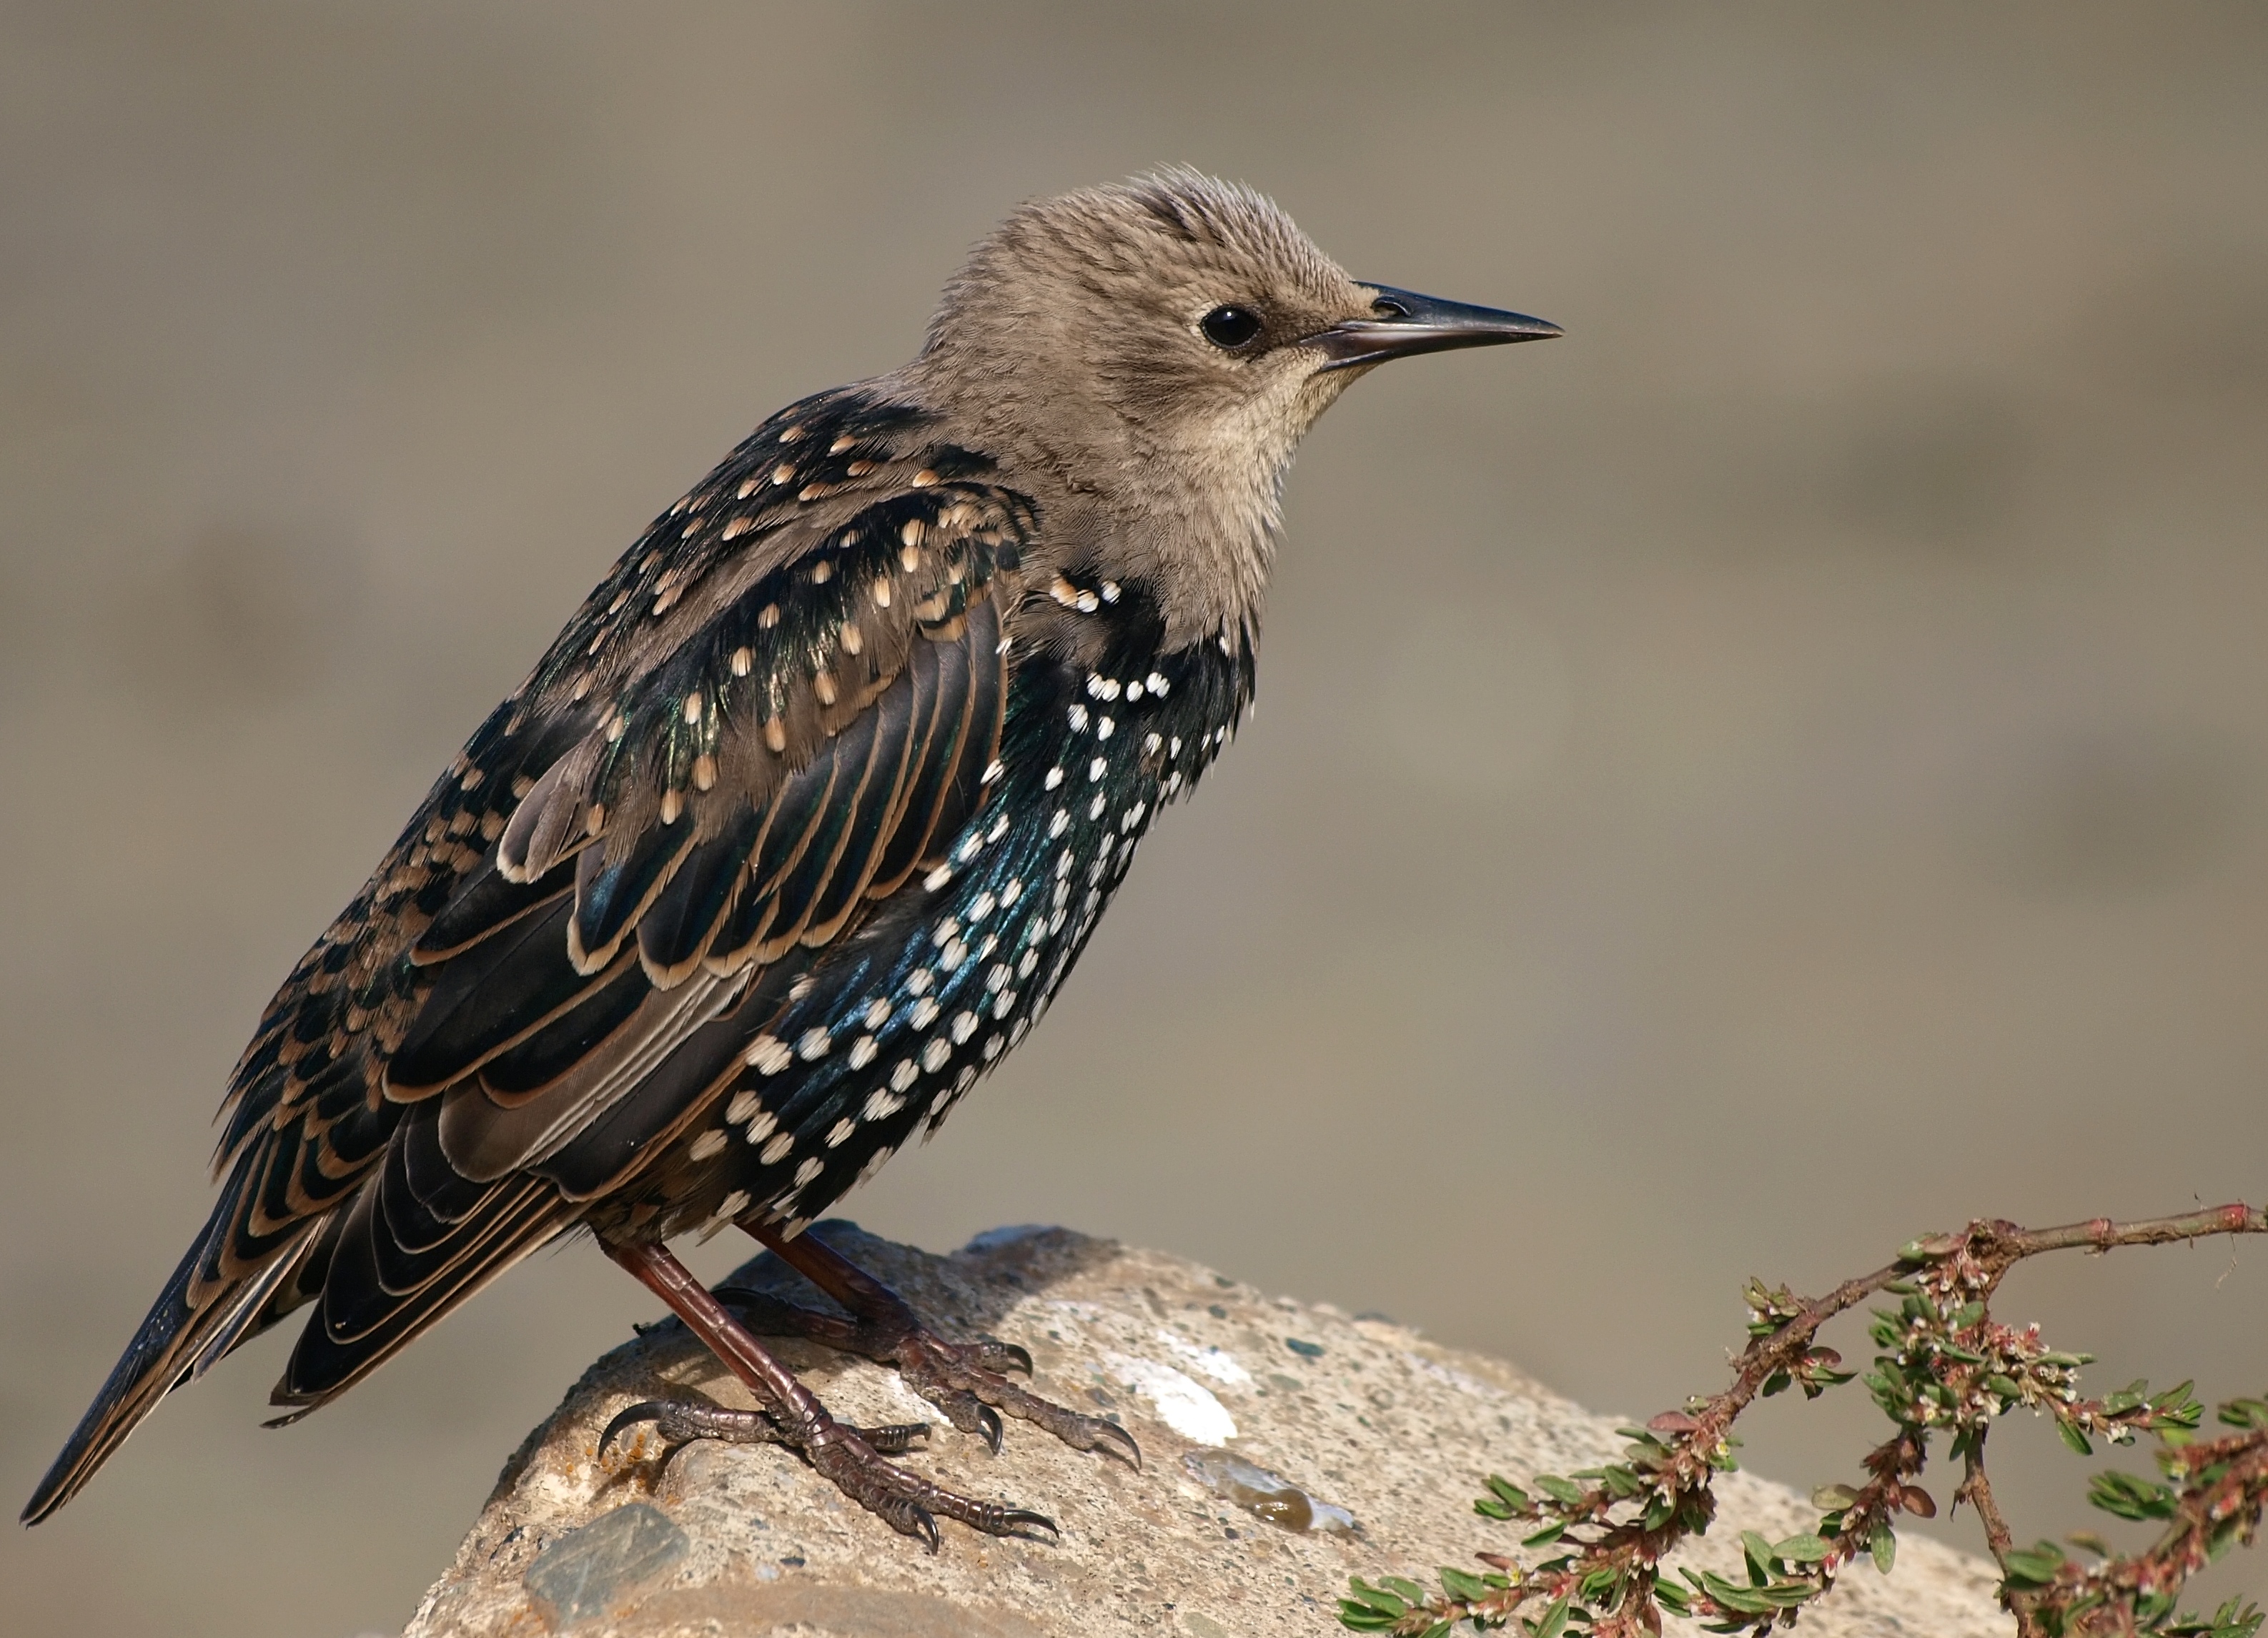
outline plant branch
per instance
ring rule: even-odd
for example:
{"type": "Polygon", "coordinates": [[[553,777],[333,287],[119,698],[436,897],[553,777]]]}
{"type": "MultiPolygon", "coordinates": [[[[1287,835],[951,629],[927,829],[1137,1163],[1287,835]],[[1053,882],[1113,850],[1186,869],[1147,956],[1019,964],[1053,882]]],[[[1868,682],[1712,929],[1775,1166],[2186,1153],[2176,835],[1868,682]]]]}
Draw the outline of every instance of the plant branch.
{"type": "Polygon", "coordinates": [[[2174,1616],[2174,1599],[2185,1578],[2232,1543],[2251,1541],[2268,1507],[2268,1400],[2235,1400],[2220,1415],[2242,1434],[2191,1449],[2202,1411],[2184,1385],[2153,1396],[2141,1383],[2099,1399],[2080,1397],[2076,1373],[2089,1356],[2049,1350],[2035,1326],[2017,1330],[1992,1318],[1990,1305],[2007,1272],[2028,1258],[2066,1249],[2090,1252],[2268,1231],[2268,1209],[2238,1204],[2127,1223],[2102,1217],[2035,1230],[1997,1218],[1908,1243],[1894,1261],[1814,1299],[1749,1282],[1749,1337],[1726,1389],[1628,1429],[1625,1461],[1533,1482],[1540,1496],[1493,1475],[1476,1511],[1533,1527],[1521,1545],[1553,1554],[1531,1567],[1486,1553],[1487,1576],[1443,1569],[1440,1595],[1401,1578],[1353,1582],[1340,1620],[1353,1630],[1438,1638],[1460,1620],[1484,1628],[1517,1625],[1532,1638],[1559,1638],[1572,1619],[1586,1621],[1594,1638],[1659,1634],[1663,1612],[1711,1621],[1716,1632],[1764,1634],[1828,1591],[1841,1569],[1861,1555],[1890,1570],[1898,1515],[1933,1516],[1936,1504],[1917,1483],[1935,1436],[1947,1436],[1964,1470],[1955,1497],[1976,1508],[2021,1638],[2152,1634],[2254,1638],[2261,1613],[2232,1602],[2205,1623],[2174,1616]],[[1865,1458],[1866,1483],[1820,1488],[1818,1529],[1776,1544],[1744,1531],[1747,1582],[1680,1569],[1683,1583],[1663,1577],[1661,1562],[1713,1521],[1715,1474],[1734,1468],[1732,1428],[1756,1400],[1798,1386],[1808,1399],[1859,1376],[1816,1340],[1826,1324],[1882,1295],[1901,1299],[1897,1310],[1875,1310],[1870,1333],[1879,1352],[1864,1384],[1896,1431],[1865,1458]],[[2082,1569],[2050,1542],[2021,1549],[1994,1497],[1984,1460],[1991,1422],[2019,1406],[2049,1413],[2067,1443],[2086,1455],[2095,1436],[2121,1444],[2146,1431],[2160,1439],[2170,1484],[2098,1474],[2091,1499],[2123,1517],[2167,1519],[2167,1531],[2149,1551],[2082,1569]]]}

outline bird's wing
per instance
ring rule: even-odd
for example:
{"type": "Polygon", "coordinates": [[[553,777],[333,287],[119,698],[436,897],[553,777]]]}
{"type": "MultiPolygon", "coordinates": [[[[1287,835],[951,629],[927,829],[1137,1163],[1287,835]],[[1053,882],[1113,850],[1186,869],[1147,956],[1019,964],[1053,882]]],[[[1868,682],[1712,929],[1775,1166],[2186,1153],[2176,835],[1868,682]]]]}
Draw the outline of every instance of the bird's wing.
{"type": "MultiPolygon", "coordinates": [[[[789,558],[708,599],[698,623],[613,688],[585,735],[528,784],[490,852],[440,907],[406,954],[430,986],[387,1064],[387,1098],[413,1106],[332,1248],[320,1304],[278,1387],[278,1402],[311,1406],[342,1392],[484,1281],[578,1216],[585,1193],[563,1189],[541,1164],[627,1105],[642,1135],[598,1145],[632,1160],[653,1152],[644,1135],[697,1105],[781,1000],[793,974],[940,854],[981,804],[1004,717],[1005,667],[1000,613],[1031,518],[1012,494],[912,465],[789,558]]],[[[663,574],[647,602],[665,615],[676,591],[663,574]]],[[[581,680],[542,679],[542,687],[574,695],[581,680]]]]}
{"type": "Polygon", "coordinates": [[[915,413],[855,388],[807,401],[765,424],[622,558],[520,689],[482,725],[356,900],[302,960],[265,1013],[222,1106],[217,1209],[33,1503],[52,1511],[182,1376],[320,1292],[327,1295],[278,1398],[301,1405],[329,1397],[578,1215],[556,1186],[521,1171],[590,1127],[681,1046],[714,1044],[724,1017],[843,932],[926,862],[980,803],[1004,704],[1000,613],[1033,521],[1025,502],[990,482],[983,459],[932,442],[915,413]]]}

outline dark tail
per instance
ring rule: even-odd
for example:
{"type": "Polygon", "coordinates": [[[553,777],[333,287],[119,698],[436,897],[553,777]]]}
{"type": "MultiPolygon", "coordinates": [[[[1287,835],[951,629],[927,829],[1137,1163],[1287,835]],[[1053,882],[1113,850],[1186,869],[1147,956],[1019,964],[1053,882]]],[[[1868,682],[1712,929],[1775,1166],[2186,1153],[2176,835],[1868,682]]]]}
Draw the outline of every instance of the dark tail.
{"type": "Polygon", "coordinates": [[[327,1251],[328,1219],[315,1218],[276,1248],[271,1259],[254,1273],[216,1289],[212,1271],[206,1264],[232,1223],[236,1190],[225,1191],[203,1233],[193,1243],[78,1425],[23,1510],[22,1523],[38,1524],[74,1496],[165,1395],[306,1299],[307,1281],[295,1277],[311,1255],[327,1251]]]}

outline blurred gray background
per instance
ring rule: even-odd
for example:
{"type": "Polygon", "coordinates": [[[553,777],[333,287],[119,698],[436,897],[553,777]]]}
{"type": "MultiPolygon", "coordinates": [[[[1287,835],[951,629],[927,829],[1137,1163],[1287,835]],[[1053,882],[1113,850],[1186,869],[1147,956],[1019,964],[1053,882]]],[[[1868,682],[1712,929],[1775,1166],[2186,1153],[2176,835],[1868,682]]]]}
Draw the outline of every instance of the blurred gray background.
{"type": "MultiPolygon", "coordinates": [[[[433,775],[639,527],[773,407],[903,359],[961,250],[1017,199],[1182,159],[1262,186],[1359,275],[1550,316],[1565,342],[1399,365],[1361,385],[1310,439],[1295,474],[1256,718],[1198,799],[1165,822],[1049,1024],[954,1122],[843,1208],[877,1230],[941,1248],[998,1223],[1057,1221],[1188,1253],[1264,1286],[1394,1316],[1513,1359],[1596,1407],[1645,1414],[1719,1383],[1750,1272],[1817,1289],[1971,1214],[2041,1223],[2258,1196],[2268,1040],[2268,11],[2197,5],[1053,5],[11,3],[0,7],[0,1500],[26,1495],[205,1211],[209,1115],[261,1001],[372,863],[433,775]]],[[[582,1245],[526,1265],[360,1391],[289,1433],[257,1429],[287,1338],[276,1334],[164,1409],[78,1502],[34,1533],[0,1528],[0,1627],[15,1633],[343,1635],[402,1621],[524,1429],[652,1303],[582,1245]]],[[[2020,1271],[2003,1306],[2105,1356],[2097,1384],[2196,1375],[2207,1395],[2263,1391],[2268,1247],[2222,1243],[2020,1271]]],[[[1801,1484],[1852,1477],[1873,1413],[1771,1406],[1749,1442],[1755,1465],[1801,1484]]],[[[2048,1429],[2019,1418],[2000,1435],[2027,1534],[2089,1523],[2048,1429]]]]}

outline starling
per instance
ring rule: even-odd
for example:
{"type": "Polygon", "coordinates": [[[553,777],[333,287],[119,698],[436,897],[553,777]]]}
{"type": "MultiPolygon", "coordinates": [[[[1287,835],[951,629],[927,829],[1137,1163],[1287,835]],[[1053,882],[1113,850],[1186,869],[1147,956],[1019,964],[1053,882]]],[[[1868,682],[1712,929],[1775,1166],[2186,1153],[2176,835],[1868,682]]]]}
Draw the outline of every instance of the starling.
{"type": "Polygon", "coordinates": [[[805,1228],[954,1105],[1045,1011],[1160,807],[1187,792],[1222,749],[1253,694],[1256,640],[1286,467],[1299,438],[1356,376],[1401,355],[1556,336],[1548,322],[1352,280],[1262,195],[1182,168],[1022,206],[983,242],[947,287],[917,358],[895,372],[805,399],[769,419],[630,547],[518,689],[480,725],[359,893],[291,973],[231,1077],[214,1166],[219,1201],[23,1514],[35,1523],[69,1500],[165,1394],[303,1306],[311,1311],[273,1397],[293,1421],[343,1392],[521,1258],[575,1229],[650,1287],[755,1394],[758,1411],[667,1399],[631,1407],[613,1428],[651,1422],[666,1447],[698,1437],[782,1443],[893,1527],[936,1548],[940,1515],[999,1536],[1054,1529],[1042,1515],[955,1494],[893,1462],[928,1429],[842,1424],[756,1338],[797,1333],[889,1363],[957,1428],[998,1445],[1004,1412],[1086,1451],[1140,1460],[1123,1429],[1041,1399],[1009,1378],[1031,1363],[1012,1345],[933,1334],[899,1297],[805,1228]],[[759,1292],[704,1289],[666,1248],[674,1235],[730,1223],[746,1230],[840,1307],[808,1310],[759,1292]]]}

